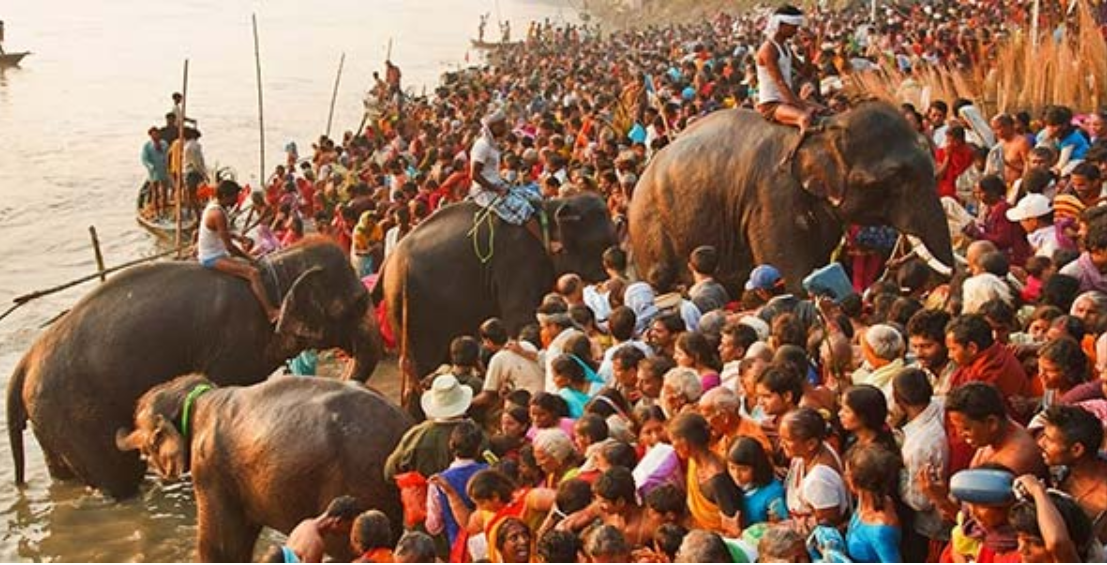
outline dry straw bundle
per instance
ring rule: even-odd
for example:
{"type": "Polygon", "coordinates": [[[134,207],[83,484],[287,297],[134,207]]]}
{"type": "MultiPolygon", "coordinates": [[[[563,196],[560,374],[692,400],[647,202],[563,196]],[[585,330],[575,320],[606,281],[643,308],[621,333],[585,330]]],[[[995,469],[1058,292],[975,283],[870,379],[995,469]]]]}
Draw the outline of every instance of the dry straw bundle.
{"type": "Polygon", "coordinates": [[[1107,101],[1107,45],[1086,3],[1080,3],[1061,40],[1056,42],[1053,29],[1042,30],[1036,43],[1027,31],[1020,31],[998,44],[987,62],[967,71],[945,67],[920,67],[911,75],[900,72],[893,63],[884,62],[880,71],[855,74],[851,79],[855,94],[874,96],[896,102],[910,102],[918,106],[925,105],[928,91],[930,100],[942,99],[948,102],[960,97],[971,100],[988,114],[1026,110],[1036,115],[1046,106],[1056,104],[1066,105],[1078,112],[1100,109],[1107,101]]]}

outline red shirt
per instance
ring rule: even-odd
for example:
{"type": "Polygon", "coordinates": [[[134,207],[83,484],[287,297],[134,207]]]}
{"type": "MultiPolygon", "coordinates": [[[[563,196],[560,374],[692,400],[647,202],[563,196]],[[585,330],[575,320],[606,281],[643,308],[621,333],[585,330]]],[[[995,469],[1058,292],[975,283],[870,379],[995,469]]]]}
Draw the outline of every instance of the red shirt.
{"type": "MultiPolygon", "coordinates": [[[[950,163],[944,172],[938,179],[938,192],[940,197],[945,196],[956,197],[956,179],[973,164],[974,153],[968,144],[960,144],[954,148],[950,158],[950,163]]],[[[946,146],[936,149],[935,160],[940,165],[944,161],[947,150],[946,146]]]]}

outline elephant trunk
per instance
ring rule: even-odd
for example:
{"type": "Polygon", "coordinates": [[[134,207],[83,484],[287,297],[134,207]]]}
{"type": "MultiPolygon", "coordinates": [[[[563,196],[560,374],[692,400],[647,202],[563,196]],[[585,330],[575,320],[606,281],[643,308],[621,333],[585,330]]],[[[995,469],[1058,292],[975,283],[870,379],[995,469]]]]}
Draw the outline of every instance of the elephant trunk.
{"type": "Polygon", "coordinates": [[[349,342],[344,349],[352,357],[342,376],[342,380],[354,380],[364,383],[368,381],[382,355],[381,337],[374,316],[374,309],[369,308],[363,317],[358,320],[351,332],[349,342]]]}
{"type": "Polygon", "coordinates": [[[916,198],[900,198],[903,208],[893,215],[892,224],[899,231],[919,238],[933,257],[945,267],[952,270],[936,269],[937,265],[931,264],[931,268],[949,275],[956,266],[954,257],[949,229],[944,210],[938,198],[916,198]]]}

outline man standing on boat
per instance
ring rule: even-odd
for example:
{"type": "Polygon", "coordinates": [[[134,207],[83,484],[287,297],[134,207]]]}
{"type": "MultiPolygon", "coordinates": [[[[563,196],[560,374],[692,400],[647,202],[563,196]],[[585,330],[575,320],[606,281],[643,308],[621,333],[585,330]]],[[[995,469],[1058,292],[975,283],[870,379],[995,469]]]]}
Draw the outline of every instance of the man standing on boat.
{"type": "Polygon", "coordinates": [[[168,143],[160,137],[160,129],[152,126],[148,131],[149,139],[144,145],[141,156],[141,160],[147,171],[147,208],[144,212],[151,216],[158,217],[163,213],[168,201],[168,189],[170,180],[167,165],[168,143]]]}
{"type": "Polygon", "coordinates": [[[198,233],[197,249],[198,259],[203,267],[229,274],[248,281],[250,287],[270,322],[275,324],[280,314],[280,309],[271,304],[261,280],[259,271],[253,264],[251,257],[232,241],[237,236],[230,231],[226,208],[236,205],[241,188],[234,180],[223,180],[216,189],[216,194],[204,210],[198,233]]]}

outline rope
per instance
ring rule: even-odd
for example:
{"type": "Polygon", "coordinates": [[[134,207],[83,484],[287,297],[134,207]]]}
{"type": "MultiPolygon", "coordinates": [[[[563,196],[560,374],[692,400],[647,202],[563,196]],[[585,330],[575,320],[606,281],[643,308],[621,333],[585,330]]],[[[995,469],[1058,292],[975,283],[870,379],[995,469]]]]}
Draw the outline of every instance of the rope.
{"type": "Polygon", "coordinates": [[[474,219],[474,228],[472,231],[472,240],[475,254],[482,265],[486,265],[494,255],[494,230],[495,222],[492,214],[484,214],[482,219],[479,217],[474,219]],[[480,246],[479,235],[479,227],[482,222],[488,225],[487,253],[482,253],[480,246]]]}

